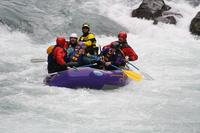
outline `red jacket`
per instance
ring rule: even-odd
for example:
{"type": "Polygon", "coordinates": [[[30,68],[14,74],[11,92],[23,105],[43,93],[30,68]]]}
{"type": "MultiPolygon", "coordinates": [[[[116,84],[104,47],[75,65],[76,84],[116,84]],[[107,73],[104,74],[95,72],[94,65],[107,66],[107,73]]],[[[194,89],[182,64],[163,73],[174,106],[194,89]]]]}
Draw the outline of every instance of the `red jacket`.
{"type": "Polygon", "coordinates": [[[59,44],[61,45],[57,44],[57,45],[53,52],[53,56],[56,61],[59,65],[65,65],[66,63],[65,58],[67,54],[66,50],[64,50],[68,47],[67,43],[65,44],[59,44]]]}
{"type": "Polygon", "coordinates": [[[103,47],[103,49],[106,48],[113,48],[114,45],[120,45],[120,49],[122,53],[124,56],[128,56],[130,61],[134,61],[138,59],[138,56],[134,50],[129,46],[127,42],[121,43],[119,41],[115,41],[110,44],[103,47]]]}

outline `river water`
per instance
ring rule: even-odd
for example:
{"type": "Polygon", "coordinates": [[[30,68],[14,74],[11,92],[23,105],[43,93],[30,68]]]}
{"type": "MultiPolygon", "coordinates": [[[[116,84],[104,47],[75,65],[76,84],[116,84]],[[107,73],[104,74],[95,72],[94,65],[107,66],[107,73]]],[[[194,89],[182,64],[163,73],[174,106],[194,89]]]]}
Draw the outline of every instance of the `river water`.
{"type": "Polygon", "coordinates": [[[174,11],[181,13],[184,17],[177,17],[178,22],[177,25],[171,25],[160,23],[157,25],[152,25],[153,21],[148,21],[143,19],[131,18],[130,14],[132,10],[138,7],[141,1],[137,0],[90,0],[86,1],[74,0],[45,0],[41,1],[37,0],[0,0],[0,15],[2,24],[0,26],[0,123],[0,133],[7,133],[97,133],[131,133],[135,132],[142,133],[196,133],[200,132],[200,69],[200,41],[199,37],[191,35],[189,31],[190,22],[199,10],[200,6],[192,6],[200,3],[194,0],[191,5],[187,1],[181,0],[176,1],[174,0],[166,1],[166,4],[170,5],[174,11]],[[67,88],[50,87],[43,84],[43,80],[47,73],[46,67],[47,63],[31,63],[29,59],[38,58],[46,59],[46,49],[50,44],[54,44],[55,37],[62,35],[68,37],[71,32],[77,32],[80,36],[81,30],[81,24],[87,21],[91,25],[91,29],[96,35],[98,44],[102,46],[116,40],[117,32],[123,30],[128,32],[128,42],[135,50],[139,56],[139,59],[133,63],[143,71],[147,73],[155,79],[153,80],[147,80],[145,79],[140,82],[132,82],[128,85],[119,89],[106,91],[100,90],[90,90],[86,88],[82,88],[75,90],[67,88]]]}

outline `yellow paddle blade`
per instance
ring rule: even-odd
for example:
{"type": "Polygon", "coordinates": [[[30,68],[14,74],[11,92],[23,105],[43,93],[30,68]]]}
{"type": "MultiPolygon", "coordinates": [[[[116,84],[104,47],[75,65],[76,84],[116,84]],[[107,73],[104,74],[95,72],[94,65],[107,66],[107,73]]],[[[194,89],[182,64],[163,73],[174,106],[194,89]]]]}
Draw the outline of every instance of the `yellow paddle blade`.
{"type": "Polygon", "coordinates": [[[134,72],[130,70],[122,70],[123,72],[124,73],[130,78],[137,81],[140,81],[142,78],[141,74],[134,72]]]}

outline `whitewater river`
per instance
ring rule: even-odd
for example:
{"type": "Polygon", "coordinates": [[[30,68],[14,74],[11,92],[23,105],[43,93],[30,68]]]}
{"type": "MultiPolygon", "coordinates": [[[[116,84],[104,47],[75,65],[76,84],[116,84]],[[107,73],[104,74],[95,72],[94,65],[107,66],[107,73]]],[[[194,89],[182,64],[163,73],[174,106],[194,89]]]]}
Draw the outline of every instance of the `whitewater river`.
{"type": "Polygon", "coordinates": [[[153,21],[148,21],[143,19],[131,18],[130,14],[132,10],[138,7],[141,1],[137,0],[89,0],[86,2],[78,0],[45,0],[41,1],[37,0],[0,0],[0,16],[4,22],[0,26],[0,129],[0,133],[136,133],[200,133],[200,38],[190,34],[189,29],[190,22],[199,10],[200,6],[195,7],[183,0],[174,0],[166,1],[176,12],[181,13],[184,17],[177,17],[177,26],[160,23],[157,25],[152,25],[153,21]],[[140,82],[132,82],[128,85],[119,89],[106,91],[100,90],[91,90],[84,88],[74,90],[67,88],[50,87],[43,84],[43,80],[47,73],[45,62],[41,63],[31,63],[29,59],[38,58],[46,59],[46,49],[49,45],[54,43],[56,36],[63,35],[68,37],[71,32],[77,32],[80,36],[81,30],[81,24],[86,21],[90,23],[93,31],[97,37],[98,44],[103,45],[108,44],[116,39],[117,32],[121,30],[128,31],[128,42],[135,50],[139,56],[139,59],[133,63],[143,71],[147,73],[155,79],[153,80],[143,80],[140,82]]]}

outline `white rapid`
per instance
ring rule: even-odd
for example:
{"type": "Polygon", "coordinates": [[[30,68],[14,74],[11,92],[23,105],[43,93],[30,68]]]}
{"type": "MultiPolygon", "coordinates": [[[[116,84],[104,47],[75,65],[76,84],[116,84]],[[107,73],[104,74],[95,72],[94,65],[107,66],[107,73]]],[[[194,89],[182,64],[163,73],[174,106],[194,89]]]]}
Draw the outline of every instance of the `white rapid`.
{"type": "MultiPolygon", "coordinates": [[[[155,133],[195,133],[200,132],[200,69],[200,39],[190,34],[189,29],[189,25],[191,20],[196,14],[200,7],[193,7],[184,1],[166,1],[170,6],[183,15],[183,17],[178,19],[177,25],[171,25],[160,23],[154,26],[151,21],[140,19],[130,17],[130,12],[139,6],[139,1],[107,0],[99,1],[95,0],[86,2],[82,6],[89,6],[93,7],[90,12],[94,10],[100,15],[107,17],[128,29],[128,42],[135,50],[139,56],[138,61],[132,62],[143,71],[152,76],[155,80],[144,80],[140,82],[132,82],[127,86],[114,90],[107,91],[97,90],[91,90],[84,88],[74,90],[66,88],[50,87],[43,85],[43,79],[46,74],[46,63],[31,63],[29,59],[36,58],[46,58],[46,49],[50,43],[41,44],[31,40],[27,34],[16,31],[11,31],[4,25],[0,26],[0,103],[0,133],[7,133],[84,133],[131,133],[135,132],[144,133],[148,132],[155,133]]],[[[98,44],[105,45],[117,39],[115,36],[103,36],[97,35],[98,44]]],[[[48,40],[52,44],[54,40],[48,40]]]]}

